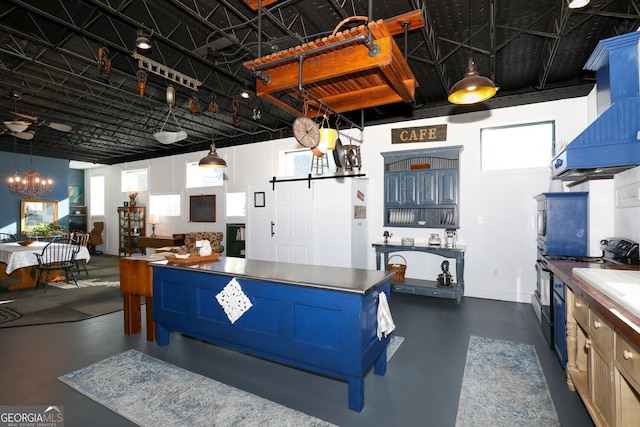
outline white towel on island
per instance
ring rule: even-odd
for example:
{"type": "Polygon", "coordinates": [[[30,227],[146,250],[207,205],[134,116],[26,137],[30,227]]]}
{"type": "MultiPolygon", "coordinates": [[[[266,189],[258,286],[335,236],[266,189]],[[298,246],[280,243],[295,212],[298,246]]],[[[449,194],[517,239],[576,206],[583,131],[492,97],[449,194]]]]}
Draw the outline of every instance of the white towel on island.
{"type": "Polygon", "coordinates": [[[383,335],[385,339],[389,334],[395,330],[395,325],[392,318],[389,306],[385,292],[380,292],[378,295],[378,301],[377,320],[378,324],[377,329],[377,335],[379,340],[382,340],[383,335]]]}

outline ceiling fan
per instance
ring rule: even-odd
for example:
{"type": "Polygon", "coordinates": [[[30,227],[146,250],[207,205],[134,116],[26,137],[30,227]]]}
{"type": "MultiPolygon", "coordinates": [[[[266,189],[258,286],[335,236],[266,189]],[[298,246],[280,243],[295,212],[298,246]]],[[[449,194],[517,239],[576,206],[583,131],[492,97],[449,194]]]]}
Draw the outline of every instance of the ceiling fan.
{"type": "Polygon", "coordinates": [[[14,136],[21,139],[29,140],[34,137],[34,132],[27,129],[31,126],[39,127],[43,125],[62,132],[70,132],[73,128],[67,124],[48,122],[37,117],[38,116],[29,115],[17,112],[17,101],[21,99],[21,94],[16,91],[12,91],[10,95],[14,102],[14,108],[16,111],[9,112],[20,119],[18,120],[8,120],[3,122],[8,131],[14,136]]]}
{"type": "Polygon", "coordinates": [[[11,112],[11,114],[26,120],[32,125],[38,127],[44,125],[56,130],[63,132],[70,132],[72,129],[72,127],[68,125],[60,123],[48,122],[44,120],[37,118],[39,117],[16,112],[11,112]]]}

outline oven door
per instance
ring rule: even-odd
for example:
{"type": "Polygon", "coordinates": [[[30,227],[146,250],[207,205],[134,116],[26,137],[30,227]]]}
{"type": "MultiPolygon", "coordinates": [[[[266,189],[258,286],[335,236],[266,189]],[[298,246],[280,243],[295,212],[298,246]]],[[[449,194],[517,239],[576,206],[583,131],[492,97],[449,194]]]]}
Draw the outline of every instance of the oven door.
{"type": "Polygon", "coordinates": [[[552,297],[552,272],[548,269],[546,260],[542,259],[538,259],[536,263],[537,281],[537,287],[535,291],[539,301],[542,306],[550,306],[552,297]]]}
{"type": "Polygon", "coordinates": [[[537,214],[536,225],[537,233],[539,237],[545,237],[546,235],[546,210],[540,209],[537,214]]]}
{"type": "Polygon", "coordinates": [[[543,259],[538,259],[536,263],[537,279],[537,288],[535,292],[535,298],[540,307],[540,314],[539,318],[544,336],[550,348],[554,348],[553,337],[554,320],[553,305],[553,275],[547,267],[547,262],[543,259]]]}

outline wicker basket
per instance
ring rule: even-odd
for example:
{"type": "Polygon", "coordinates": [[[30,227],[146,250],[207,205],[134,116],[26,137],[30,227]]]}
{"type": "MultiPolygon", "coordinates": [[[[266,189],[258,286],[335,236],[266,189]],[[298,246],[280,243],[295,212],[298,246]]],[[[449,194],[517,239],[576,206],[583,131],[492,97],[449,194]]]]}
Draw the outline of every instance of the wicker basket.
{"type": "Polygon", "coordinates": [[[406,261],[404,257],[400,255],[393,255],[388,259],[387,270],[396,274],[390,279],[393,282],[401,282],[405,280],[405,274],[407,266],[406,261]],[[404,264],[391,263],[390,260],[395,257],[403,258],[404,264]]]}

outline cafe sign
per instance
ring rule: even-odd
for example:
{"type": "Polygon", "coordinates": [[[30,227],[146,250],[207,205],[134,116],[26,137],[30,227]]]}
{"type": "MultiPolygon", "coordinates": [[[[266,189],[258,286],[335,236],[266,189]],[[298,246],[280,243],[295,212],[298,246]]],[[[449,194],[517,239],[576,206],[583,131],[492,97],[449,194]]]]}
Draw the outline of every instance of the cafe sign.
{"type": "Polygon", "coordinates": [[[442,141],[446,141],[447,124],[442,125],[438,125],[406,128],[392,129],[392,135],[391,136],[392,144],[407,143],[433,142],[442,141]]]}

